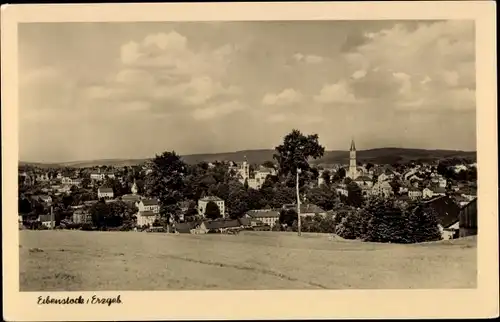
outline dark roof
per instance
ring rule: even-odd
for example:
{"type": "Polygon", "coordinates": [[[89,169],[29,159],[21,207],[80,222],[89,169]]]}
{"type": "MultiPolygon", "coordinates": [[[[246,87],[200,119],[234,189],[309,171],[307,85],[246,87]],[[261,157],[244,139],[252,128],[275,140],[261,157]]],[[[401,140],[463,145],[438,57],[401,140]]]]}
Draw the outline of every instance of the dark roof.
{"type": "Polygon", "coordinates": [[[275,217],[279,217],[279,212],[274,210],[251,210],[246,213],[251,217],[254,218],[275,217]]]}
{"type": "Polygon", "coordinates": [[[101,192],[109,193],[110,191],[112,194],[113,190],[112,188],[104,187],[100,187],[99,190],[101,192]]]}
{"type": "Polygon", "coordinates": [[[240,222],[237,220],[213,220],[211,221],[205,221],[203,222],[206,228],[210,230],[213,229],[229,228],[233,228],[241,226],[240,222]]]}
{"type": "Polygon", "coordinates": [[[251,224],[251,222],[249,218],[239,218],[238,220],[241,226],[250,226],[251,224]]]}
{"type": "Polygon", "coordinates": [[[354,181],[371,181],[372,179],[366,176],[359,176],[361,177],[357,177],[354,181]]]}
{"type": "Polygon", "coordinates": [[[149,216],[156,216],[156,214],[154,212],[150,211],[141,211],[143,212],[139,212],[139,215],[148,217],[149,216]]]}
{"type": "Polygon", "coordinates": [[[436,211],[439,223],[445,228],[450,226],[457,222],[459,218],[460,208],[454,201],[454,200],[447,196],[439,196],[441,197],[434,198],[423,202],[424,205],[428,205],[436,211]]]}
{"type": "Polygon", "coordinates": [[[319,207],[313,204],[301,204],[300,207],[300,212],[303,213],[324,213],[325,211],[319,207]]]}
{"type": "Polygon", "coordinates": [[[52,219],[50,214],[45,214],[47,215],[39,215],[39,220],[42,222],[48,222],[52,220],[50,219],[52,219]]]}
{"type": "Polygon", "coordinates": [[[202,198],[199,200],[208,202],[211,201],[224,201],[220,198],[215,196],[209,196],[202,198]]]}
{"type": "Polygon", "coordinates": [[[158,205],[158,200],[154,199],[144,199],[141,201],[145,206],[149,206],[158,205]]]}
{"type": "Polygon", "coordinates": [[[175,226],[176,231],[177,231],[180,233],[190,233],[190,230],[195,228],[196,226],[197,225],[193,222],[189,222],[185,223],[176,223],[175,226]]]}
{"type": "Polygon", "coordinates": [[[438,193],[445,193],[446,191],[446,189],[441,187],[436,187],[432,188],[432,191],[438,193]]]}
{"type": "Polygon", "coordinates": [[[138,195],[131,194],[127,194],[122,196],[121,197],[122,201],[138,201],[142,198],[138,195]]]}

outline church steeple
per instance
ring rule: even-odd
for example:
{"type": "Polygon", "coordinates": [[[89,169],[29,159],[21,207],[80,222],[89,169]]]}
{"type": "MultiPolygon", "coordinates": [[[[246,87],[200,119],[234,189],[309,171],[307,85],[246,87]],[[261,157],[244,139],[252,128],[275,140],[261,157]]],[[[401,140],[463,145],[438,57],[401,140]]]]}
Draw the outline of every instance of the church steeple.
{"type": "Polygon", "coordinates": [[[351,143],[350,151],[356,151],[354,139],[353,140],[352,138],[351,143]]]}

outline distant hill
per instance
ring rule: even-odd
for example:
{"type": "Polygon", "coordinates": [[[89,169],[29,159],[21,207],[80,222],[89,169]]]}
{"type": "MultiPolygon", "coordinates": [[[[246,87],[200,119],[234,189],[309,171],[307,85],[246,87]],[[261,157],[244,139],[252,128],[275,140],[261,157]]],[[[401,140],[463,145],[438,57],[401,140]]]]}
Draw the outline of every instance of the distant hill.
{"type": "MultiPolygon", "coordinates": [[[[445,158],[454,157],[476,159],[476,152],[448,150],[405,149],[403,148],[379,148],[375,149],[357,151],[357,160],[360,162],[368,162],[380,164],[389,164],[413,160],[430,161],[445,158]]],[[[262,163],[273,159],[274,150],[270,149],[264,149],[260,150],[248,150],[224,153],[204,154],[195,154],[182,156],[183,160],[189,164],[195,164],[199,162],[229,161],[240,162],[246,158],[250,163],[262,163]]],[[[44,163],[20,162],[19,165],[31,165],[44,168],[53,167],[74,167],[79,168],[97,166],[130,166],[142,164],[150,159],[109,159],[105,160],[99,160],[81,161],[58,163],[44,163]]],[[[314,164],[324,164],[347,163],[349,158],[349,151],[326,151],[324,157],[313,161],[314,164]]]]}

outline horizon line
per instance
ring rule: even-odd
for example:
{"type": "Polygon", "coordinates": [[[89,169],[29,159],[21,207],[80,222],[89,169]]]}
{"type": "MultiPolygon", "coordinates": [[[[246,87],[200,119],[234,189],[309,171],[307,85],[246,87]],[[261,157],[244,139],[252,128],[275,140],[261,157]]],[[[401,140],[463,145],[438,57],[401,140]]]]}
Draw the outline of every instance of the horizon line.
{"type": "MultiPolygon", "coordinates": [[[[107,161],[121,161],[146,160],[154,158],[157,154],[154,156],[147,157],[129,158],[121,157],[111,158],[103,158],[82,160],[62,161],[44,162],[46,161],[28,161],[18,160],[18,163],[25,163],[44,164],[48,165],[53,164],[78,163],[90,162],[107,161]]],[[[394,149],[415,150],[438,151],[463,152],[466,153],[477,153],[477,149],[475,150],[460,150],[454,149],[432,148],[409,148],[389,146],[388,147],[374,148],[367,149],[361,150],[356,150],[357,152],[374,150],[387,149],[394,149]]],[[[252,149],[231,151],[221,152],[205,152],[185,154],[175,153],[181,157],[201,155],[207,155],[226,154],[246,152],[251,151],[262,151],[275,150],[271,148],[260,148],[258,149],[252,149]]],[[[325,148],[325,152],[349,152],[349,150],[326,150],[325,148]]],[[[166,150],[163,152],[175,152],[175,150],[170,151],[166,150]]]]}

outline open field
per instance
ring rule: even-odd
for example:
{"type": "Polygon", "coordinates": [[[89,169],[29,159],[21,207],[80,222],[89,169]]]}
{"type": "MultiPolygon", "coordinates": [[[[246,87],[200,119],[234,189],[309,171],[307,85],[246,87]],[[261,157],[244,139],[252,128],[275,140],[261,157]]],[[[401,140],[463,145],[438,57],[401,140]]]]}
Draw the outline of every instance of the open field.
{"type": "Polygon", "coordinates": [[[239,235],[177,235],[158,233],[120,232],[48,231],[20,231],[20,291],[156,290],[239,289],[395,289],[418,288],[476,288],[476,238],[413,245],[378,244],[355,241],[329,240],[326,235],[307,234],[301,237],[288,233],[264,232],[246,232],[239,235]]]}

